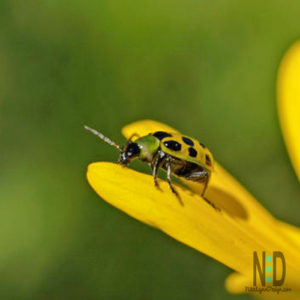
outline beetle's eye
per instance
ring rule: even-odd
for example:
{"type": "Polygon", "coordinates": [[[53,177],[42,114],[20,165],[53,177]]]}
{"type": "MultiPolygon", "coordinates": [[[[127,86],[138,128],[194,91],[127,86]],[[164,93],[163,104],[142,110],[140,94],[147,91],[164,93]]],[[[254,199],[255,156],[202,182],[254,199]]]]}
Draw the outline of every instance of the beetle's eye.
{"type": "Polygon", "coordinates": [[[135,143],[130,143],[127,148],[126,151],[128,157],[138,156],[140,154],[140,150],[139,146],[135,143]]]}

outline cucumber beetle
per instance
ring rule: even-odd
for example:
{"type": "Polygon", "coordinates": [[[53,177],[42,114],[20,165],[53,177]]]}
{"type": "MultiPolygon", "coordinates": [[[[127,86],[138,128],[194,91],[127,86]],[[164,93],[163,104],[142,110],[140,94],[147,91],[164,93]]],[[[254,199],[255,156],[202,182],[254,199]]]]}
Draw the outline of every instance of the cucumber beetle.
{"type": "Polygon", "coordinates": [[[126,167],[133,160],[138,159],[148,163],[151,168],[155,186],[158,186],[157,177],[158,169],[161,168],[167,172],[167,181],[172,192],[180,199],[178,193],[172,184],[171,175],[175,175],[193,181],[204,183],[204,187],[201,196],[211,205],[215,208],[217,208],[214,204],[204,197],[213,168],[213,157],[211,153],[205,145],[193,138],[178,133],[172,132],[157,131],[141,137],[138,136],[133,142],[132,139],[136,134],[131,136],[123,147],[120,146],[99,132],[87,126],[84,126],[85,129],[91,132],[110,145],[116,148],[120,153],[119,163],[126,167]]]}

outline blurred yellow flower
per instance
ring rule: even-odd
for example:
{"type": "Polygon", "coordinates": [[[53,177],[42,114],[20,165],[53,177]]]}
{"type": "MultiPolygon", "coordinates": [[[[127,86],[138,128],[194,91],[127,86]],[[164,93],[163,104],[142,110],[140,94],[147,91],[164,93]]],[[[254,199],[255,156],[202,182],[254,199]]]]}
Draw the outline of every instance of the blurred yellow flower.
{"type": "Polygon", "coordinates": [[[300,41],[298,41],[288,50],[280,66],[278,80],[278,109],[281,126],[287,148],[294,168],[300,182],[300,109],[300,41]]]}
{"type": "MultiPolygon", "coordinates": [[[[281,251],[284,255],[286,266],[286,275],[283,287],[292,290],[288,292],[274,293],[266,292],[261,295],[265,298],[288,299],[300,299],[300,229],[275,219],[257,200],[217,163],[206,193],[207,198],[217,205],[222,211],[215,210],[200,197],[203,185],[188,180],[180,179],[190,189],[175,185],[185,206],[181,206],[169,189],[167,182],[159,180],[160,189],[153,188],[153,177],[113,163],[101,162],[89,164],[87,175],[88,181],[95,191],[105,200],[134,218],[157,228],[181,242],[217,260],[235,271],[226,279],[226,288],[233,293],[240,293],[245,292],[245,287],[253,286],[253,252],[261,253],[265,251],[266,255],[270,255],[275,251],[281,251]]],[[[280,118],[289,153],[297,174],[300,175],[300,43],[296,43],[288,52],[282,63],[279,74],[278,87],[280,118]]],[[[142,136],[154,131],[177,131],[164,124],[149,120],[142,120],[129,125],[123,128],[122,132],[127,139],[134,133],[142,136]]]]}

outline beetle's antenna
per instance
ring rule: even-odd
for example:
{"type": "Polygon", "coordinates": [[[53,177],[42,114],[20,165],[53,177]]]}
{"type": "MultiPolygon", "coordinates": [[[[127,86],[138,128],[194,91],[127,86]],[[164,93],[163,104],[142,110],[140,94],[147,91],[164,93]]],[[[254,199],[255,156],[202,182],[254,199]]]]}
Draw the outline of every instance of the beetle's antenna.
{"type": "Polygon", "coordinates": [[[121,152],[122,150],[122,148],[117,144],[105,136],[101,133],[85,125],[84,124],[84,128],[89,131],[91,132],[107,143],[112,146],[116,148],[121,152]]]}

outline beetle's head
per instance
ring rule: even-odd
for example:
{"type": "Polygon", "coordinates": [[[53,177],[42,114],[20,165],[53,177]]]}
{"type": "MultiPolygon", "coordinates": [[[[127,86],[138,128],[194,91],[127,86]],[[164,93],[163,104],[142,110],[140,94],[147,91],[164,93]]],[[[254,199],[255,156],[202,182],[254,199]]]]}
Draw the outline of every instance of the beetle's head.
{"type": "Polygon", "coordinates": [[[139,157],[141,150],[138,144],[134,142],[129,141],[122,149],[119,161],[121,164],[126,165],[132,161],[133,160],[139,157]]]}

